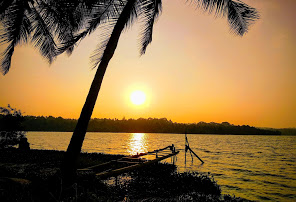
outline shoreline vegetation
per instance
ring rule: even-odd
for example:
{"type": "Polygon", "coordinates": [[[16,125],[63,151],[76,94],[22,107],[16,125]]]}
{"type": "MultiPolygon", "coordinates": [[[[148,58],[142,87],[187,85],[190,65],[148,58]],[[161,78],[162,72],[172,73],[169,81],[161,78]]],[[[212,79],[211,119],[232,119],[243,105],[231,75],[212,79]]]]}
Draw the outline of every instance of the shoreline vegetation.
{"type": "MultiPolygon", "coordinates": [[[[216,182],[212,176],[191,172],[180,173],[176,171],[176,166],[169,164],[158,163],[151,166],[134,171],[118,176],[117,178],[113,177],[108,180],[100,180],[95,177],[93,173],[77,173],[77,181],[73,186],[63,190],[60,172],[60,167],[64,155],[64,151],[42,150],[35,150],[23,151],[13,148],[1,150],[0,155],[0,197],[6,201],[247,201],[247,200],[228,195],[222,195],[220,187],[216,182]]],[[[94,153],[81,153],[78,160],[78,168],[83,168],[123,157],[120,155],[114,155],[94,153]]]]}
{"type": "MultiPolygon", "coordinates": [[[[296,128],[281,129],[265,128],[258,128],[247,125],[235,125],[227,122],[217,123],[212,122],[208,123],[204,122],[186,124],[173,122],[165,118],[150,118],[146,119],[142,118],[136,119],[127,119],[123,118],[122,120],[116,119],[105,119],[94,118],[90,120],[87,132],[116,132],[139,133],[177,133],[183,134],[186,132],[189,134],[221,134],[244,135],[296,135],[296,128]]],[[[61,117],[43,116],[24,116],[22,126],[25,131],[40,131],[63,132],[73,132],[77,122],[77,119],[65,119],[61,117]]],[[[0,115],[0,126],[3,119],[3,115],[0,115]]]]}

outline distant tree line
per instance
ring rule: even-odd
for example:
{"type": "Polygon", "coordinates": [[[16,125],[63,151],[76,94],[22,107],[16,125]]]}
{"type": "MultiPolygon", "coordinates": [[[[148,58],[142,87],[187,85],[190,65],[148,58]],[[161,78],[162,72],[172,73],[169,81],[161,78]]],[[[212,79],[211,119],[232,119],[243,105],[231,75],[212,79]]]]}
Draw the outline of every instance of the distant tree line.
{"type": "MultiPolygon", "coordinates": [[[[280,135],[291,136],[296,136],[296,128],[283,128],[279,129],[276,129],[278,131],[282,134],[280,135]]],[[[275,129],[271,129],[271,130],[275,130],[275,129]]]]}
{"type": "Polygon", "coordinates": [[[61,131],[69,132],[73,132],[74,129],[76,125],[77,121],[76,119],[65,119],[61,117],[57,117],[49,116],[46,117],[42,116],[25,116],[24,119],[23,126],[26,131],[58,131],[63,132],[61,131]]]}
{"type": "MultiPolygon", "coordinates": [[[[190,134],[227,134],[250,135],[279,135],[282,133],[280,131],[269,129],[261,129],[257,128],[247,125],[234,125],[227,122],[217,123],[211,122],[209,123],[203,122],[187,124],[181,123],[176,123],[166,119],[167,118],[150,118],[146,119],[142,118],[136,119],[127,119],[123,118],[122,120],[116,119],[103,119],[95,118],[90,120],[87,132],[123,132],[138,133],[142,132],[149,133],[180,133],[182,134],[186,132],[190,134]]],[[[74,130],[77,120],[75,119],[65,119],[61,117],[54,117],[50,116],[46,117],[42,116],[24,116],[23,127],[25,131],[60,131],[71,132],[74,130]]],[[[0,117],[0,125],[2,125],[4,116],[2,114],[0,117]]]]}

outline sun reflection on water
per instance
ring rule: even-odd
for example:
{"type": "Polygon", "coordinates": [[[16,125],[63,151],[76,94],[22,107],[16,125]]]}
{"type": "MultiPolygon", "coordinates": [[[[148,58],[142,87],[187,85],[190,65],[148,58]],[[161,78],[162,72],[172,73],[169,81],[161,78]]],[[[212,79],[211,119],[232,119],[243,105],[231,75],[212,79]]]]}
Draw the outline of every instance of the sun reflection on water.
{"type": "Polygon", "coordinates": [[[131,133],[129,139],[128,147],[127,150],[130,155],[134,155],[138,153],[143,153],[148,151],[148,143],[147,134],[143,133],[131,133]]]}

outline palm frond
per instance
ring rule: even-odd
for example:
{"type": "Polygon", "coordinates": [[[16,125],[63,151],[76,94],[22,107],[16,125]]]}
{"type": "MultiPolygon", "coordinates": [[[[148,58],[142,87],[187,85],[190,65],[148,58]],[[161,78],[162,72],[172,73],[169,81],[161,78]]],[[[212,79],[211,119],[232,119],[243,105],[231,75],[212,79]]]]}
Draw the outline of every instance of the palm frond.
{"type": "Polygon", "coordinates": [[[90,34],[91,33],[101,24],[103,20],[110,18],[114,13],[114,7],[115,0],[111,0],[107,2],[105,3],[107,4],[99,4],[96,6],[94,8],[91,12],[88,19],[87,20],[87,30],[90,34]]]}
{"type": "Polygon", "coordinates": [[[244,3],[240,1],[236,2],[232,1],[228,1],[228,21],[233,33],[242,36],[247,32],[250,25],[257,19],[259,19],[259,15],[255,8],[253,8],[244,3]]]}
{"type": "MultiPolygon", "coordinates": [[[[121,24],[125,27],[129,27],[130,23],[135,19],[137,14],[135,11],[135,3],[136,1],[127,0],[127,1],[120,1],[120,2],[113,4],[113,9],[110,13],[112,14],[112,16],[108,16],[108,21],[101,27],[99,29],[101,28],[100,42],[91,57],[92,67],[93,68],[97,67],[106,53],[107,55],[106,50],[106,48],[108,44],[112,39],[112,35],[114,30],[114,28],[118,23],[118,20],[122,12],[125,7],[129,2],[127,2],[129,1],[133,2],[133,3],[128,11],[128,16],[124,22],[119,22],[121,24]]],[[[114,44],[118,44],[113,42],[112,42],[114,44]]]]}
{"type": "MultiPolygon", "coordinates": [[[[104,24],[103,24],[98,28],[100,33],[99,38],[98,36],[99,40],[97,47],[92,54],[90,58],[91,60],[91,68],[96,68],[102,60],[105,50],[110,39],[110,37],[116,24],[116,23],[115,19],[113,22],[108,22],[104,24]]],[[[120,12],[122,11],[117,10],[120,12]]]]}
{"type": "Polygon", "coordinates": [[[107,30],[106,34],[101,35],[102,43],[100,43],[95,51],[91,57],[92,65],[93,68],[97,67],[103,58],[107,59],[108,58],[112,57],[112,56],[114,52],[113,52],[116,48],[117,44],[121,31],[125,28],[129,27],[129,23],[130,23],[135,19],[137,14],[135,11],[137,0],[125,0],[127,1],[122,1],[118,4],[114,4],[114,9],[113,18],[109,18],[107,23],[104,25],[104,29],[107,30]],[[120,32],[116,31],[120,30],[120,32]],[[107,47],[109,47],[108,51],[107,47]]]}
{"type": "Polygon", "coordinates": [[[143,25],[141,26],[143,26],[142,30],[140,34],[141,39],[140,40],[141,46],[140,53],[141,55],[145,54],[147,46],[152,42],[152,38],[153,28],[154,24],[161,12],[162,8],[162,1],[160,0],[145,0],[140,2],[139,7],[138,7],[141,18],[143,25]]]}
{"type": "MultiPolygon", "coordinates": [[[[65,1],[42,1],[35,5],[37,12],[41,14],[42,19],[44,20],[44,24],[48,25],[49,30],[53,37],[54,35],[57,43],[61,43],[64,41],[69,41],[73,40],[73,34],[76,29],[80,29],[82,22],[82,17],[80,12],[76,12],[77,7],[78,7],[77,3],[73,2],[69,4],[65,1]]],[[[74,47],[70,47],[64,50],[71,53],[74,47]]],[[[58,56],[58,52],[56,49],[54,54],[58,56]]]]}
{"type": "Polygon", "coordinates": [[[90,57],[91,61],[91,68],[96,68],[99,64],[101,61],[105,50],[108,43],[113,30],[115,25],[114,23],[108,23],[107,25],[103,25],[98,29],[103,31],[99,32],[101,33],[99,36],[99,41],[97,47],[90,57]]]}
{"type": "Polygon", "coordinates": [[[137,4],[137,0],[136,3],[132,5],[131,10],[130,8],[130,13],[129,18],[125,25],[125,29],[130,28],[138,17],[137,4]]]}
{"type": "Polygon", "coordinates": [[[14,52],[15,45],[12,43],[10,43],[3,54],[2,53],[1,61],[2,59],[1,64],[1,71],[3,75],[7,74],[11,66],[11,59],[14,52]]]}
{"type": "Polygon", "coordinates": [[[98,26],[108,21],[113,21],[114,23],[114,19],[118,18],[118,10],[117,8],[119,4],[122,8],[124,6],[124,2],[120,0],[99,0],[101,1],[89,0],[91,1],[87,1],[80,5],[80,9],[83,14],[84,18],[82,21],[85,22],[82,29],[78,29],[74,30],[74,34],[73,37],[62,41],[61,45],[58,50],[58,54],[60,54],[70,49],[73,49],[75,44],[79,41],[81,40],[89,34],[90,34],[95,30],[96,30],[98,26]]]}
{"type": "Polygon", "coordinates": [[[197,7],[202,9],[205,11],[210,13],[215,12],[216,17],[217,16],[227,16],[228,20],[228,22],[233,33],[241,36],[247,32],[249,27],[255,20],[259,18],[259,15],[255,8],[253,8],[244,3],[240,0],[234,0],[236,1],[230,0],[191,0],[190,2],[195,4],[197,7]]]}
{"type": "Polygon", "coordinates": [[[15,3],[13,2],[15,1],[9,0],[3,0],[1,1],[0,2],[0,20],[4,20],[2,19],[4,18],[6,13],[7,13],[7,8],[15,3]]]}
{"type": "Polygon", "coordinates": [[[17,3],[13,4],[6,8],[5,15],[2,21],[3,25],[0,31],[0,44],[8,44],[6,49],[2,55],[1,62],[1,72],[5,75],[9,71],[11,64],[11,58],[13,54],[16,45],[23,42],[27,42],[29,36],[32,30],[31,22],[27,16],[28,14],[28,6],[27,2],[18,1],[17,3]]]}
{"type": "Polygon", "coordinates": [[[48,15],[44,14],[44,10],[37,10],[33,5],[31,9],[31,14],[30,16],[33,23],[33,32],[32,41],[34,42],[34,46],[38,48],[40,52],[48,61],[50,63],[52,62],[56,55],[56,51],[57,47],[52,33],[53,33],[55,26],[55,22],[51,21],[51,18],[48,18],[48,15]]]}
{"type": "Polygon", "coordinates": [[[215,16],[219,16],[227,14],[224,12],[226,11],[225,9],[227,5],[228,2],[232,0],[190,0],[189,2],[194,4],[199,8],[206,12],[212,13],[215,12],[215,16]]]}

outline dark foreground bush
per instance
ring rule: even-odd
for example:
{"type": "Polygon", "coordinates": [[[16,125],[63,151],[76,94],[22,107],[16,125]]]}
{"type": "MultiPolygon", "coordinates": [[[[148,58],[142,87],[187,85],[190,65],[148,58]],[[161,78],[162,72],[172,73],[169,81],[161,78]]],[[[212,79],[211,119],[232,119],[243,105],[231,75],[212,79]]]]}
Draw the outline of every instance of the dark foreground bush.
{"type": "Polygon", "coordinates": [[[130,173],[131,181],[127,182],[124,188],[128,190],[126,194],[130,196],[131,198],[136,199],[154,197],[169,198],[178,196],[186,193],[197,192],[204,195],[211,195],[220,196],[221,192],[220,188],[217,184],[212,177],[194,172],[188,172],[182,173],[176,172],[175,166],[167,164],[158,164],[130,173]]]}
{"type": "MultiPolygon", "coordinates": [[[[34,150],[26,152],[21,152],[17,150],[2,150],[0,153],[0,195],[1,201],[94,201],[190,201],[240,201],[243,199],[228,196],[222,197],[220,188],[212,177],[194,172],[190,173],[177,173],[175,165],[165,164],[157,164],[135,171],[104,180],[97,179],[93,173],[78,173],[77,183],[70,187],[63,187],[59,168],[62,160],[63,152],[55,151],[46,151],[34,150]]],[[[93,154],[81,154],[79,162],[79,167],[85,167],[114,159],[122,157],[115,155],[93,154]]]]}

